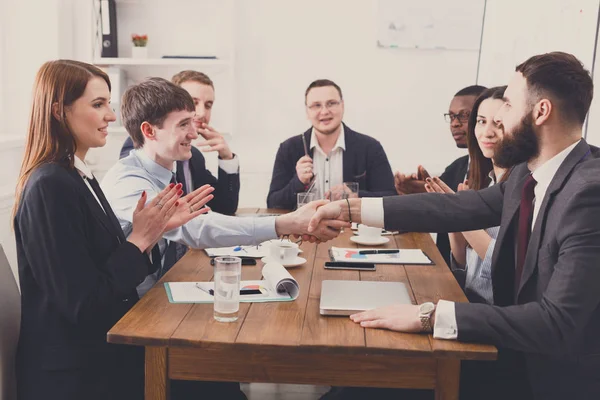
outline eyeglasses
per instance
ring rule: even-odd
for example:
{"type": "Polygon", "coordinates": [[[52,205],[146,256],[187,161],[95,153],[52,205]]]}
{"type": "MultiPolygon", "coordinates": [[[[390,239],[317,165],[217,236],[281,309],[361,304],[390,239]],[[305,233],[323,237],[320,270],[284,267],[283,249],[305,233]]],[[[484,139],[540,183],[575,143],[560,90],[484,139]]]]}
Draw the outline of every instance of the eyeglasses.
{"type": "Polygon", "coordinates": [[[457,114],[451,113],[445,113],[444,116],[446,122],[450,123],[455,119],[462,123],[464,123],[468,122],[470,116],[470,112],[461,112],[457,114]]]}
{"type": "Polygon", "coordinates": [[[341,102],[340,101],[330,100],[332,101],[327,101],[324,105],[320,103],[314,103],[306,107],[312,112],[317,112],[321,110],[323,106],[328,110],[331,110],[336,108],[340,106],[341,102]]]}

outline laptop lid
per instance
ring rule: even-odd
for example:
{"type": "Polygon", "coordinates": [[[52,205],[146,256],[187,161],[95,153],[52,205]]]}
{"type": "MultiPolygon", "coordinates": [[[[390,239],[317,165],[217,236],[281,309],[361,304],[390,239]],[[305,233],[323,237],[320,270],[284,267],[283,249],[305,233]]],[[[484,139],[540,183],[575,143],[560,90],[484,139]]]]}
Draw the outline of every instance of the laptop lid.
{"type": "Polygon", "coordinates": [[[338,315],[347,316],[354,313],[385,306],[395,304],[412,304],[411,300],[406,287],[402,282],[359,281],[336,280],[323,280],[322,285],[320,304],[320,315],[338,315]]]}

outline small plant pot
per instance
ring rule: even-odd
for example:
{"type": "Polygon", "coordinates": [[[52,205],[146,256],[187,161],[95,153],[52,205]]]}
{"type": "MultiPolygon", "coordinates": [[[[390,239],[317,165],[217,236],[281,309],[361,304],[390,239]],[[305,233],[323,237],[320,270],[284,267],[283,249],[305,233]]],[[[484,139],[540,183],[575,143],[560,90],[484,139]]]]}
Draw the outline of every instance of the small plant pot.
{"type": "Polygon", "coordinates": [[[132,46],[132,58],[148,58],[148,56],[147,47],[132,46]]]}

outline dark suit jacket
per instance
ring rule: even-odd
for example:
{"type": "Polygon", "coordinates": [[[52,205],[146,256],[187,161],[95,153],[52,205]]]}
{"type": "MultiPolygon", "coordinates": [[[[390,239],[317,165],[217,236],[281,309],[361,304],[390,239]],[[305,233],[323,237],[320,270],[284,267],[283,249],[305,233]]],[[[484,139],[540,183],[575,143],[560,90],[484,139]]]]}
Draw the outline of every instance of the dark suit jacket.
{"type": "MultiPolygon", "coordinates": [[[[214,197],[207,205],[214,211],[226,215],[234,215],[237,210],[239,201],[240,181],[240,177],[239,173],[233,174],[229,174],[220,168],[218,174],[218,179],[213,176],[210,171],[206,168],[205,159],[202,154],[196,147],[191,146],[192,156],[189,163],[194,189],[196,189],[206,184],[212,185],[215,189],[213,193],[214,197]]],[[[134,149],[132,139],[128,136],[122,147],[120,154],[120,158],[127,156],[134,149]]],[[[177,170],[181,169],[181,162],[177,162],[177,170]]]]}
{"type": "Polygon", "coordinates": [[[460,341],[488,343],[521,352],[526,361],[528,379],[535,399],[600,399],[600,263],[600,163],[595,150],[582,140],[561,165],[549,186],[544,199],[538,199],[539,213],[532,231],[520,286],[515,294],[514,286],[516,228],[522,188],[528,171],[525,164],[516,167],[507,181],[479,191],[468,191],[453,195],[425,194],[384,198],[385,228],[413,231],[466,231],[501,225],[492,260],[492,277],[495,305],[455,303],[458,337],[460,341]]]}
{"type": "MultiPolygon", "coordinates": [[[[346,149],[343,155],[343,182],[359,182],[359,197],[378,197],[396,194],[393,174],[384,149],[376,139],[352,130],[344,124],[344,128],[346,149]]],[[[281,143],[275,160],[270,188],[266,204],[270,208],[295,209],[297,202],[297,194],[306,190],[305,186],[298,178],[296,171],[296,162],[305,155],[302,138],[297,135],[281,143]]],[[[310,143],[312,128],[303,133],[310,152],[310,143]]],[[[310,156],[314,155],[311,150],[310,156]]]]}
{"type": "MultiPolygon", "coordinates": [[[[468,170],[469,156],[467,155],[457,159],[447,166],[440,178],[443,181],[453,190],[456,191],[460,183],[463,183],[468,170]]],[[[447,265],[450,266],[451,249],[448,234],[443,232],[437,234],[436,244],[447,265]]],[[[459,273],[454,275],[456,276],[462,286],[464,286],[464,274],[459,273]]]]}
{"type": "Polygon", "coordinates": [[[22,315],[20,336],[17,354],[18,399],[63,399],[138,398],[143,392],[143,350],[124,346],[108,345],[105,334],[138,300],[136,288],[153,269],[147,257],[134,245],[126,241],[117,222],[106,215],[77,171],[57,164],[45,164],[35,170],[26,184],[20,205],[14,221],[22,302],[22,315]]]}

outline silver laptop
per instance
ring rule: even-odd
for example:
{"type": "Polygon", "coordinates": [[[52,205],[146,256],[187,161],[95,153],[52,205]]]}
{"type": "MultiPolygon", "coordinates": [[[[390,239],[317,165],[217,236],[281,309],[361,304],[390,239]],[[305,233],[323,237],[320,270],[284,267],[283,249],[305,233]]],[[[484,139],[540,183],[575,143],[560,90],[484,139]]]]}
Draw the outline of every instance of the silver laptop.
{"type": "Polygon", "coordinates": [[[389,305],[394,304],[412,304],[411,300],[405,285],[399,282],[359,281],[337,280],[324,280],[322,283],[320,306],[320,315],[336,315],[347,316],[354,313],[389,305]]]}

